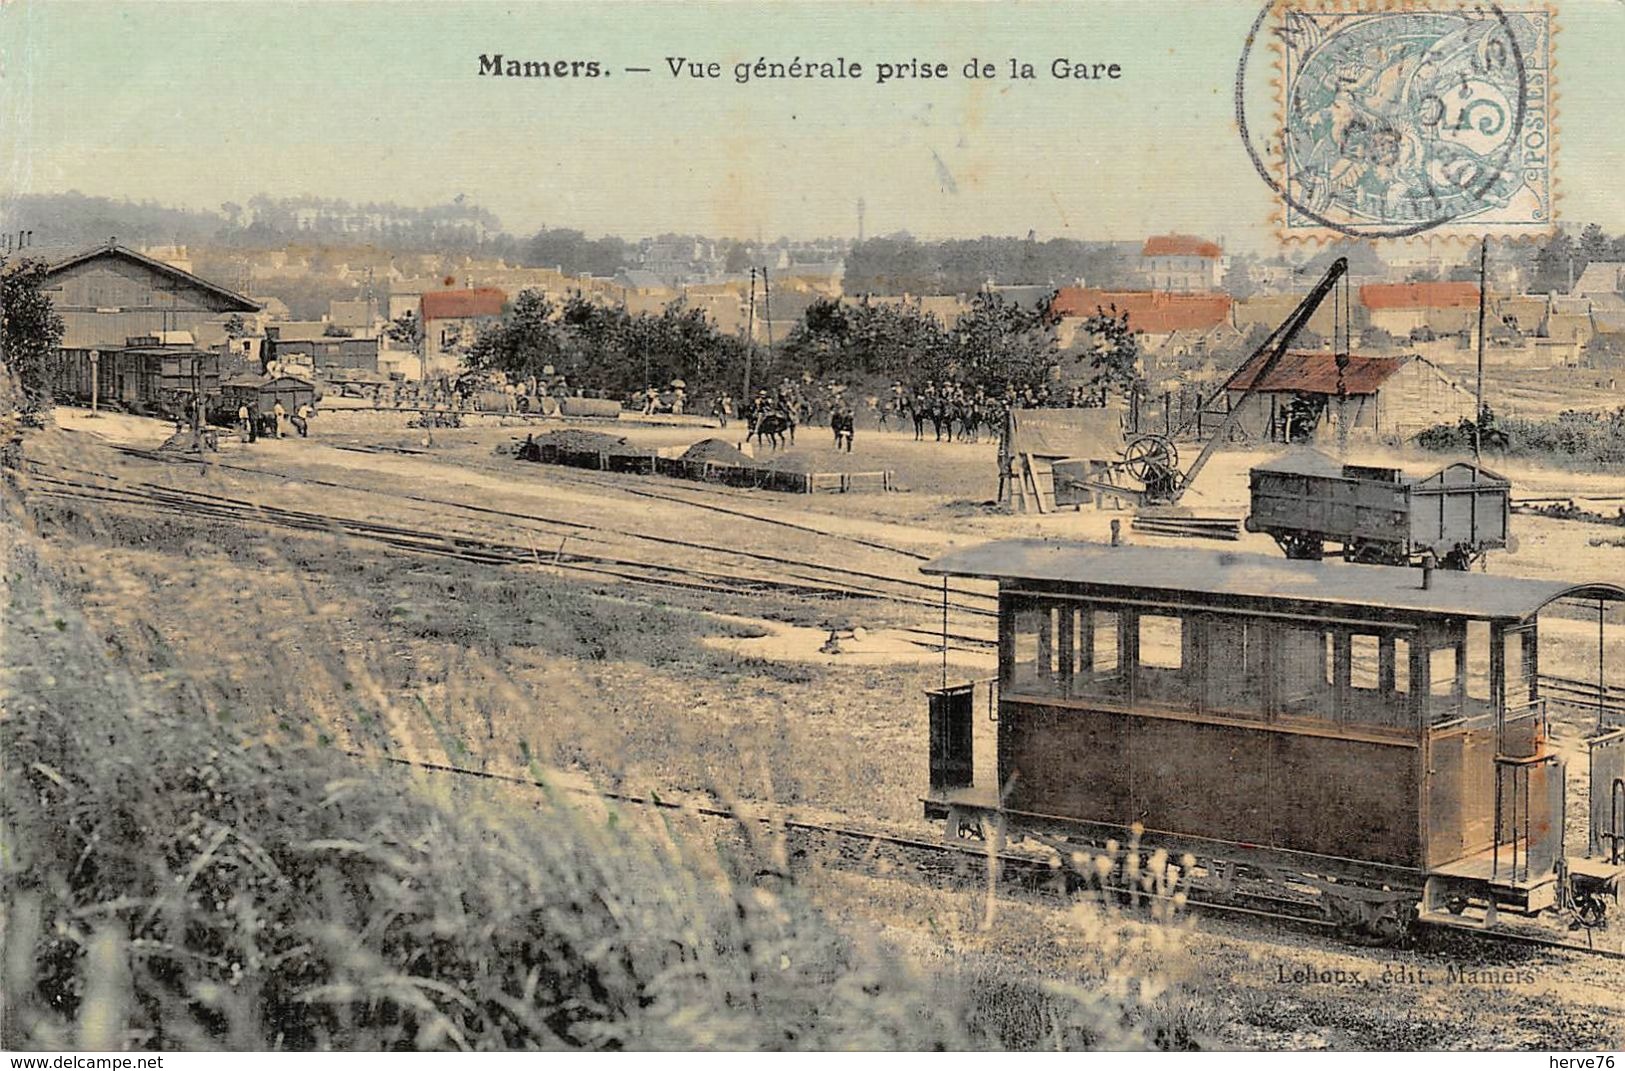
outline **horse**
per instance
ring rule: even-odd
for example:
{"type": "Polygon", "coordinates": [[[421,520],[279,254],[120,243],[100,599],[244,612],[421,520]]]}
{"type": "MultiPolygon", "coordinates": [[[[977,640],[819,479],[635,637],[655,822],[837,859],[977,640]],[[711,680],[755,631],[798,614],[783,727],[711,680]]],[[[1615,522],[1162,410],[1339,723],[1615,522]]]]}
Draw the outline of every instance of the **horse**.
{"type": "Polygon", "coordinates": [[[906,402],[907,411],[914,426],[915,441],[922,441],[924,424],[928,418],[928,407],[922,398],[916,395],[911,395],[906,402]]]}
{"type": "Polygon", "coordinates": [[[769,441],[775,450],[783,447],[787,431],[792,436],[790,440],[792,444],[794,423],[787,413],[777,410],[769,410],[757,415],[753,424],[750,437],[755,437],[758,446],[762,445],[764,438],[769,441]]]}

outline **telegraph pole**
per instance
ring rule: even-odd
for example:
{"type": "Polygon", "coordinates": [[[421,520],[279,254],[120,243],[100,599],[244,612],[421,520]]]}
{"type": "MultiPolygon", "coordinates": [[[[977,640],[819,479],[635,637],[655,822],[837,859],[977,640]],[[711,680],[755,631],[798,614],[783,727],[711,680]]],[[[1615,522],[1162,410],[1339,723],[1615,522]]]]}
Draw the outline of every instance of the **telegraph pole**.
{"type": "Polygon", "coordinates": [[[1487,235],[1481,239],[1480,260],[1480,277],[1478,311],[1478,328],[1474,431],[1473,447],[1475,462],[1481,460],[1481,453],[1484,407],[1484,372],[1487,271],[1487,235]]]}
{"type": "Polygon", "coordinates": [[[745,357],[743,390],[740,401],[741,413],[750,402],[752,362],[754,350],[755,285],[756,279],[756,270],[753,266],[750,270],[750,285],[748,301],[745,357]]]}
{"type": "Polygon", "coordinates": [[[773,358],[773,336],[770,297],[770,289],[768,279],[768,271],[765,265],[761,270],[763,286],[763,294],[764,314],[766,323],[767,343],[766,367],[771,367],[773,358]]]}

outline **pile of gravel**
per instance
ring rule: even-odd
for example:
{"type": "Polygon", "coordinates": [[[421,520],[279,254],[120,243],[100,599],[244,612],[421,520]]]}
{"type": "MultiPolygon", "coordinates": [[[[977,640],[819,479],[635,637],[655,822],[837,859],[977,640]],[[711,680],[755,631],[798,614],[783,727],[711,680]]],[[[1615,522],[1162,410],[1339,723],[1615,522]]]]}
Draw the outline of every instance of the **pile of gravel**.
{"type": "Polygon", "coordinates": [[[723,440],[715,438],[708,438],[692,445],[682,456],[683,460],[703,461],[742,466],[754,464],[754,459],[723,440]]]}

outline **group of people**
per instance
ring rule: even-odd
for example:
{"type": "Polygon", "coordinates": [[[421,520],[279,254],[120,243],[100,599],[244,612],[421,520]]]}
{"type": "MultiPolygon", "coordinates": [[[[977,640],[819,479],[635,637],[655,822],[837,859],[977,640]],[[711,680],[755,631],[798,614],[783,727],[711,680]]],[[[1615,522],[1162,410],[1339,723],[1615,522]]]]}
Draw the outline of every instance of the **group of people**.
{"type": "Polygon", "coordinates": [[[308,437],[309,425],[315,414],[314,408],[309,402],[301,403],[291,413],[279,399],[269,412],[261,412],[257,403],[246,401],[239,405],[236,416],[238,428],[245,442],[256,442],[261,434],[279,439],[287,437],[287,429],[291,428],[302,438],[308,437]]]}
{"type": "Polygon", "coordinates": [[[902,382],[894,382],[885,397],[871,401],[878,407],[877,427],[890,428],[894,419],[900,427],[912,423],[915,440],[923,440],[926,424],[932,425],[935,442],[979,441],[984,433],[993,437],[1001,436],[1007,415],[1012,409],[1085,408],[1095,403],[1089,388],[1076,385],[1061,391],[1046,384],[1018,388],[1012,383],[1002,391],[992,391],[979,384],[945,380],[928,381],[920,387],[905,386],[902,382]]]}

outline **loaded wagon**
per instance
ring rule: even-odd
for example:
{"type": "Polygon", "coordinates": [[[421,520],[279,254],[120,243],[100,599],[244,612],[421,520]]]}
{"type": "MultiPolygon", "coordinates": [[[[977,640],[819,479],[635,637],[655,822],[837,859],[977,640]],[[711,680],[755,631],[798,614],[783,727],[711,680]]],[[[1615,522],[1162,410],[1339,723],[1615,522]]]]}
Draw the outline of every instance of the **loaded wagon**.
{"type": "Polygon", "coordinates": [[[1457,461],[1427,475],[1408,474],[1397,468],[1343,464],[1319,452],[1305,450],[1250,470],[1251,508],[1245,525],[1248,531],[1270,534],[1290,558],[1317,560],[1324,556],[1327,544],[1336,544],[1347,561],[1397,565],[1417,564],[1428,554],[1446,568],[1466,569],[1487,551],[1508,546],[1510,481],[1472,462],[1457,461]]]}
{"type": "Polygon", "coordinates": [[[201,394],[206,402],[218,396],[220,389],[220,354],[187,346],[167,346],[138,339],[124,348],[62,350],[54,369],[53,389],[58,397],[90,405],[93,385],[98,405],[121,408],[130,412],[171,417],[188,412],[196,395],[201,394]]]}

